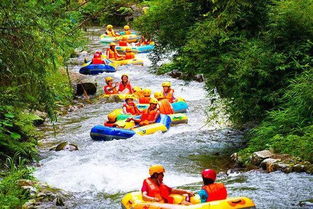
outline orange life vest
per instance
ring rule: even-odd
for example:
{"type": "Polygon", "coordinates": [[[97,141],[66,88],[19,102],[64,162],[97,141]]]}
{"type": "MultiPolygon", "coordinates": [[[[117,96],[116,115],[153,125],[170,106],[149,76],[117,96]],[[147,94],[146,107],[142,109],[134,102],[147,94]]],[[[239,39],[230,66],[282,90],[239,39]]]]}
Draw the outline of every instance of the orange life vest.
{"type": "Polygon", "coordinates": [[[139,115],[141,113],[140,110],[135,106],[137,105],[129,105],[125,103],[124,105],[123,103],[123,107],[125,107],[127,113],[134,115],[139,115]]]}
{"type": "Polygon", "coordinates": [[[159,101],[159,110],[161,114],[174,114],[174,112],[172,108],[171,103],[166,99],[161,99],[163,100],[159,101]]]}
{"type": "Polygon", "coordinates": [[[112,90],[113,87],[114,86],[110,86],[106,85],[108,86],[104,86],[104,93],[107,94],[116,94],[117,92],[115,88],[113,89],[112,90]],[[111,90],[109,90],[110,88],[111,90]]]}
{"type": "Polygon", "coordinates": [[[148,187],[148,193],[147,195],[151,197],[155,197],[162,200],[161,202],[173,203],[174,199],[168,195],[170,195],[170,192],[164,184],[158,185],[151,180],[151,178],[148,178],[144,180],[144,181],[148,187]]]}
{"type": "Polygon", "coordinates": [[[119,41],[119,46],[128,46],[128,42],[126,41],[121,41],[123,40],[119,41]]]}
{"type": "Polygon", "coordinates": [[[114,50],[110,49],[108,49],[107,54],[108,58],[111,59],[115,59],[116,58],[116,54],[114,50]]]}
{"type": "Polygon", "coordinates": [[[125,57],[125,59],[134,59],[135,58],[135,54],[132,52],[126,52],[125,57]]]}
{"type": "Polygon", "coordinates": [[[224,185],[225,184],[219,183],[214,183],[212,184],[206,185],[201,188],[203,189],[207,192],[208,196],[207,200],[205,201],[210,202],[208,201],[222,200],[227,198],[227,191],[224,185]]]}
{"type": "Polygon", "coordinates": [[[170,89],[168,93],[167,91],[167,93],[163,91],[163,95],[165,99],[168,99],[170,103],[173,103],[175,99],[174,96],[174,89],[170,89]]]}
{"type": "Polygon", "coordinates": [[[131,31],[127,30],[125,31],[124,31],[126,35],[130,35],[131,33],[131,31]]]}
{"type": "Polygon", "coordinates": [[[139,103],[142,104],[149,104],[151,99],[150,97],[140,97],[139,99],[139,103]]]}
{"type": "Polygon", "coordinates": [[[157,109],[150,111],[149,108],[145,110],[144,110],[141,117],[141,121],[147,121],[154,122],[156,120],[156,116],[157,116],[159,112],[158,109],[157,109]]]}

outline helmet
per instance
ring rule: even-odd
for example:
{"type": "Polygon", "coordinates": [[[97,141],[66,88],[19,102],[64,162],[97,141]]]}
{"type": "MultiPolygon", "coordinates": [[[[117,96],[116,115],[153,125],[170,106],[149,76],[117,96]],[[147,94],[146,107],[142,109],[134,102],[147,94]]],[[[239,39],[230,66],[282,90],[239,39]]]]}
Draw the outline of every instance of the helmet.
{"type": "Polygon", "coordinates": [[[112,29],[114,27],[111,25],[107,25],[106,28],[108,29],[112,29]]]}
{"type": "Polygon", "coordinates": [[[125,25],[124,28],[124,30],[129,30],[131,28],[127,25],[125,25]]]}
{"type": "Polygon", "coordinates": [[[154,95],[155,98],[158,99],[164,98],[163,94],[160,92],[155,92],[154,95]]]}
{"type": "Polygon", "coordinates": [[[164,167],[162,165],[156,164],[157,165],[152,165],[149,169],[149,175],[151,176],[155,173],[164,173],[165,171],[164,167]]]}
{"type": "Polygon", "coordinates": [[[105,80],[108,84],[109,81],[111,81],[114,79],[112,77],[106,77],[105,80]]]}
{"type": "Polygon", "coordinates": [[[142,88],[137,86],[134,86],[133,88],[135,92],[141,92],[142,90],[142,88]]]}
{"type": "Polygon", "coordinates": [[[129,47],[127,47],[126,50],[126,52],[131,52],[133,50],[129,47]]]}
{"type": "Polygon", "coordinates": [[[108,114],[108,116],[107,116],[109,121],[112,122],[116,120],[117,116],[118,115],[114,112],[110,112],[112,113],[108,114]]]}
{"type": "Polygon", "coordinates": [[[116,43],[112,42],[111,41],[110,46],[116,46],[116,43]]]}
{"type": "Polygon", "coordinates": [[[131,94],[127,94],[125,97],[125,100],[130,99],[134,99],[132,95],[131,94]]]}
{"type": "Polygon", "coordinates": [[[171,82],[163,82],[162,85],[162,87],[171,87],[171,82]]]}
{"type": "Polygon", "coordinates": [[[145,97],[146,96],[150,96],[151,94],[151,90],[149,89],[144,89],[143,93],[145,97]]]}
{"type": "Polygon", "coordinates": [[[158,100],[155,98],[151,98],[150,100],[150,104],[158,104],[158,100]]]}
{"type": "Polygon", "coordinates": [[[203,178],[208,178],[213,180],[214,182],[216,179],[216,171],[212,169],[206,169],[201,172],[203,173],[201,173],[203,178]]]}
{"type": "Polygon", "coordinates": [[[123,76],[126,76],[128,79],[128,74],[122,74],[121,77],[122,80],[123,76]]]}

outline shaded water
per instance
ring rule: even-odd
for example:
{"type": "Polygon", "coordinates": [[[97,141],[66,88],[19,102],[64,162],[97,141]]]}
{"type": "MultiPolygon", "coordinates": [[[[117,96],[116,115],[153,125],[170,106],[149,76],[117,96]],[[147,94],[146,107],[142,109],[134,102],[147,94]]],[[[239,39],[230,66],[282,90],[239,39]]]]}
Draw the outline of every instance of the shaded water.
{"type": "MultiPolygon", "coordinates": [[[[235,150],[242,145],[241,133],[222,126],[206,126],[205,110],[209,102],[202,83],[192,82],[188,83],[165,76],[157,76],[148,72],[148,67],[135,66],[125,66],[119,68],[115,74],[101,74],[96,77],[99,84],[98,94],[101,93],[104,82],[103,78],[109,75],[118,80],[122,74],[127,73],[133,85],[149,88],[153,91],[160,90],[162,81],[167,80],[171,81],[175,90],[175,94],[185,98],[190,106],[188,114],[190,123],[172,127],[166,134],[159,133],[145,137],[138,136],[125,140],[118,140],[107,142],[100,142],[92,141],[89,135],[90,129],[95,125],[103,123],[108,113],[112,110],[121,107],[122,103],[113,103],[105,104],[101,103],[93,104],[60,118],[56,124],[57,130],[55,135],[51,124],[47,124],[45,142],[69,141],[78,145],[80,150],[73,152],[62,151],[54,152],[42,150],[41,165],[34,174],[38,179],[51,185],[74,193],[74,197],[70,204],[72,208],[120,208],[120,199],[125,193],[140,189],[143,179],[147,177],[149,165],[158,163],[163,164],[166,169],[165,183],[171,186],[177,186],[197,190],[201,187],[201,179],[199,174],[202,169],[208,167],[223,171],[227,169],[229,165],[227,154],[235,150]]],[[[220,180],[226,184],[230,196],[248,196],[256,202],[258,208],[299,208],[298,201],[313,197],[313,176],[305,174],[286,174],[279,172],[268,174],[258,171],[250,171],[250,172],[226,175],[220,174],[220,180]]],[[[100,29],[90,29],[89,36],[91,42],[89,46],[91,52],[103,49],[103,45],[99,44],[100,29]]],[[[143,59],[146,66],[151,65],[146,54],[142,54],[137,57],[143,59]]],[[[70,70],[78,72],[80,66],[72,66],[70,70]]],[[[85,57],[81,56],[77,60],[82,62],[85,57]]]]}

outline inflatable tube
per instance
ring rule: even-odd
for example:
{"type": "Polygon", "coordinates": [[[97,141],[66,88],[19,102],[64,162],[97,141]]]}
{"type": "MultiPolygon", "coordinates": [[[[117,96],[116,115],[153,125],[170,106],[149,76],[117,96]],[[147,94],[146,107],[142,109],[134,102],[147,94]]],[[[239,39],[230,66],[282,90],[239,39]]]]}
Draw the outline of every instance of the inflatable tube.
{"type": "MultiPolygon", "coordinates": [[[[137,32],[133,31],[132,30],[130,35],[137,35],[137,32]]],[[[121,35],[126,35],[125,32],[126,31],[122,31],[118,33],[121,35]]]]}
{"type": "Polygon", "coordinates": [[[107,34],[104,34],[100,36],[100,42],[105,44],[109,44],[109,43],[118,41],[122,39],[124,37],[128,38],[127,39],[128,44],[129,43],[133,43],[138,41],[141,37],[141,36],[135,34],[125,35],[118,36],[114,37],[106,35],[107,34]]]}
{"type": "Polygon", "coordinates": [[[139,65],[143,66],[144,64],[143,60],[134,59],[124,60],[114,60],[110,59],[109,61],[111,62],[110,65],[116,68],[116,67],[124,65],[139,65]]]}
{"type": "Polygon", "coordinates": [[[160,123],[164,125],[167,129],[169,129],[172,121],[171,122],[171,118],[167,115],[161,114],[160,115],[157,120],[156,123],[160,123]]]}
{"type": "Polygon", "coordinates": [[[186,113],[188,108],[188,104],[187,103],[183,101],[179,101],[179,102],[172,103],[172,107],[175,113],[186,113]]]}
{"type": "Polygon", "coordinates": [[[171,118],[172,123],[170,124],[175,124],[188,123],[188,118],[186,114],[181,113],[177,113],[175,114],[171,114],[167,115],[171,118]]]}
{"type": "Polygon", "coordinates": [[[81,69],[80,67],[79,73],[87,75],[95,75],[106,72],[116,72],[116,69],[112,66],[104,64],[85,64],[81,69]]]}
{"type": "MultiPolygon", "coordinates": [[[[132,51],[136,53],[146,53],[150,52],[154,49],[154,45],[143,45],[141,46],[135,46],[131,47],[132,51]]],[[[117,51],[121,52],[125,52],[127,50],[125,49],[129,47],[126,46],[118,46],[116,47],[117,51]]]]}
{"type": "MultiPolygon", "coordinates": [[[[176,204],[172,204],[152,202],[145,202],[142,198],[141,192],[133,192],[127,194],[123,197],[121,201],[122,207],[124,209],[147,209],[145,208],[154,209],[256,209],[254,202],[250,199],[246,197],[238,197],[228,198],[224,200],[213,201],[204,203],[196,203],[188,206],[176,204]]],[[[182,200],[184,198],[180,198],[174,197],[175,200],[178,199],[182,200]]],[[[177,196],[179,195],[174,195],[177,196]]]]}
{"type": "Polygon", "coordinates": [[[139,127],[133,129],[134,132],[135,130],[135,133],[142,136],[147,135],[153,134],[159,131],[164,132],[166,132],[168,130],[166,126],[163,124],[159,123],[155,123],[153,124],[147,125],[139,127]]]}
{"type": "Polygon", "coordinates": [[[100,141],[109,141],[115,139],[126,139],[131,137],[136,134],[135,133],[133,130],[117,128],[102,126],[104,125],[95,125],[91,130],[90,135],[93,140],[100,141]]]}

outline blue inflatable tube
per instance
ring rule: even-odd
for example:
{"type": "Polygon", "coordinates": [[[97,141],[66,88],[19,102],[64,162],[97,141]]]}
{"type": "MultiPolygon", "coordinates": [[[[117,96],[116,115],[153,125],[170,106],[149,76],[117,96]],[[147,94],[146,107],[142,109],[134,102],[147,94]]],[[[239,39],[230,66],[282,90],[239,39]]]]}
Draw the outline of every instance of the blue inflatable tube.
{"type": "Polygon", "coordinates": [[[135,135],[135,133],[133,130],[117,128],[112,127],[108,127],[101,125],[95,125],[91,130],[90,135],[93,140],[100,141],[109,141],[115,139],[126,139],[131,137],[135,135]]]}
{"type": "Polygon", "coordinates": [[[138,53],[144,53],[152,51],[155,47],[154,45],[145,45],[141,46],[138,46],[137,49],[138,53]]]}
{"type": "Polygon", "coordinates": [[[168,129],[169,129],[171,125],[171,121],[172,122],[170,117],[169,116],[164,114],[160,114],[160,115],[157,120],[156,123],[160,123],[164,124],[167,128],[168,129]]]}
{"type": "Polygon", "coordinates": [[[95,75],[106,72],[116,72],[116,69],[112,66],[104,64],[90,64],[88,65],[83,67],[78,71],[82,74],[93,75],[95,75]]]}
{"type": "Polygon", "coordinates": [[[180,101],[178,102],[172,103],[172,107],[175,113],[186,113],[188,108],[188,104],[186,102],[180,101]]]}

